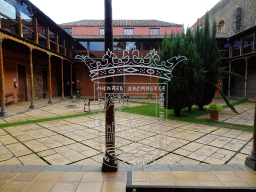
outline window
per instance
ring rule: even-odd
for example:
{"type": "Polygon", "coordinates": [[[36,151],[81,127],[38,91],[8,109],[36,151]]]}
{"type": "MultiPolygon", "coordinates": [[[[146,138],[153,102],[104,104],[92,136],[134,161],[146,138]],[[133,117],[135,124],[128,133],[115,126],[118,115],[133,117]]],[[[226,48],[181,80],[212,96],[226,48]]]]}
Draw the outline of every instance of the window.
{"type": "Polygon", "coordinates": [[[99,31],[99,35],[104,35],[105,31],[104,33],[104,28],[100,28],[99,31]]]}
{"type": "Polygon", "coordinates": [[[104,51],[105,47],[104,48],[105,44],[104,42],[90,42],[90,50],[93,51],[104,51]]]}
{"type": "Polygon", "coordinates": [[[224,26],[225,24],[223,20],[221,20],[218,25],[218,31],[220,32],[224,32],[224,26]]]}
{"type": "Polygon", "coordinates": [[[68,34],[72,35],[72,28],[64,28],[64,29],[68,34]]]}
{"type": "Polygon", "coordinates": [[[159,35],[160,33],[160,29],[158,28],[150,28],[150,35],[159,35]]]}
{"type": "Polygon", "coordinates": [[[128,29],[124,29],[124,35],[134,35],[134,29],[132,28],[128,29]]]}

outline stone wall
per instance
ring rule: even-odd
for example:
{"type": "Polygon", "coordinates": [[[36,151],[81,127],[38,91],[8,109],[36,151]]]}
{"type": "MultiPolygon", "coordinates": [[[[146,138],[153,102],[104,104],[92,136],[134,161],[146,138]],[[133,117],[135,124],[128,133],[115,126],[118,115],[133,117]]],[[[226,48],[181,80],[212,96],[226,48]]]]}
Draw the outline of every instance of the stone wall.
{"type": "MultiPolygon", "coordinates": [[[[224,25],[222,33],[233,35],[234,34],[243,31],[256,25],[256,1],[254,0],[222,0],[214,6],[209,12],[210,25],[212,28],[212,24],[214,20],[218,25],[222,20],[224,21],[224,25]],[[241,17],[239,16],[239,12],[241,13],[241,17]]],[[[205,17],[203,16],[197,21],[202,21],[205,17]]],[[[191,27],[195,29],[196,24],[191,27]]],[[[199,23],[200,26],[200,22],[199,23]]]]}

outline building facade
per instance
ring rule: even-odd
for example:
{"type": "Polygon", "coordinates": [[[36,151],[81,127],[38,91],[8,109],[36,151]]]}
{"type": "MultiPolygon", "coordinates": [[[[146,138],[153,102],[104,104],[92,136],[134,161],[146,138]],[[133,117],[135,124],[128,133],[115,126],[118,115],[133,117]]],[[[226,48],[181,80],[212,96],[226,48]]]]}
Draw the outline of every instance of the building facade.
{"type": "MultiPolygon", "coordinates": [[[[165,35],[181,33],[183,25],[182,25],[155,20],[113,20],[113,35],[114,53],[118,58],[127,57],[125,56],[133,57],[132,48],[136,48],[139,52],[139,57],[143,58],[154,49],[159,53],[161,48],[161,44],[165,35]],[[124,55],[123,50],[128,50],[124,55]]],[[[100,61],[105,53],[104,36],[104,20],[82,20],[68,23],[60,24],[60,26],[81,44],[87,50],[83,52],[79,51],[75,51],[75,55],[85,55],[96,58],[100,61]]],[[[94,83],[90,82],[89,71],[87,66],[79,60],[73,60],[73,65],[74,71],[73,76],[75,76],[74,88],[81,90],[81,96],[94,96],[94,83]]],[[[122,84],[133,83],[158,83],[158,79],[142,76],[120,76],[114,81],[122,84]]],[[[152,93],[159,95],[162,91],[155,91],[153,87],[152,93]]]]}
{"type": "Polygon", "coordinates": [[[86,50],[67,33],[29,1],[25,0],[0,0],[0,85],[1,109],[0,116],[6,116],[5,105],[12,103],[17,103],[19,100],[24,101],[30,100],[31,104],[30,108],[34,109],[34,100],[41,98],[46,94],[50,104],[53,96],[62,96],[71,94],[72,86],[72,77],[71,70],[73,53],[73,49],[79,49],[86,50]]]}
{"type": "MultiPolygon", "coordinates": [[[[221,65],[231,72],[234,72],[239,74],[249,81],[248,83],[234,78],[230,76],[225,76],[222,81],[219,82],[220,87],[222,88],[226,95],[241,98],[249,99],[253,99],[255,95],[256,85],[256,48],[255,50],[256,44],[256,0],[220,0],[209,12],[210,27],[212,27],[214,20],[217,25],[217,38],[216,38],[222,57],[222,61],[221,65]]],[[[197,27],[203,27],[205,16],[199,18],[195,24],[191,28],[192,31],[195,31],[197,27]]]]}

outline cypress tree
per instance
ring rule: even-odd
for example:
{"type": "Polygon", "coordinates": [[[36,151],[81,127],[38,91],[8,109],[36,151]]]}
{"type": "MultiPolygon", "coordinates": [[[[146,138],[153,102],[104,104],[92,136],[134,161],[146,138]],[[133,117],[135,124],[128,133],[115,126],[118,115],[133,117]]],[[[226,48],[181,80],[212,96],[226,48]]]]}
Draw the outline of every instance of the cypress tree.
{"type": "Polygon", "coordinates": [[[216,35],[216,27],[217,29],[216,22],[214,25],[212,29],[212,36],[210,33],[209,16],[206,12],[205,23],[203,30],[198,27],[195,36],[197,51],[202,59],[203,59],[203,67],[206,73],[202,76],[201,81],[202,81],[201,85],[198,90],[198,95],[196,103],[199,107],[199,109],[203,109],[203,106],[208,104],[211,103],[216,91],[217,91],[216,86],[213,86],[218,82],[219,76],[218,71],[221,59],[220,53],[218,47],[217,48],[216,35]]]}
{"type": "Polygon", "coordinates": [[[187,59],[178,64],[174,69],[172,73],[173,76],[171,81],[168,84],[168,90],[165,91],[165,97],[168,91],[168,107],[165,100],[165,106],[169,109],[174,109],[175,116],[180,116],[180,112],[182,108],[190,107],[195,103],[197,95],[198,84],[202,75],[202,61],[196,51],[196,46],[194,38],[189,30],[187,30],[187,35],[183,34],[178,34],[174,37],[173,33],[169,38],[165,37],[163,44],[162,50],[159,55],[160,55],[161,62],[166,61],[176,56],[185,56],[187,59]]]}

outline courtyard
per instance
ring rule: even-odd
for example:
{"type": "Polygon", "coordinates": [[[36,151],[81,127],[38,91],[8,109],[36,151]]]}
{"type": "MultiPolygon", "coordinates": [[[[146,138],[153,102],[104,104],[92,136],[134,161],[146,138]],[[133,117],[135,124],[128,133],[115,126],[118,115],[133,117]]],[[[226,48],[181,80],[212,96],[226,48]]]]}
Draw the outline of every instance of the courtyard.
{"type": "MultiPolygon", "coordinates": [[[[105,146],[105,126],[104,122],[105,114],[97,112],[99,109],[104,110],[103,105],[91,105],[93,113],[83,116],[72,117],[72,115],[83,113],[83,102],[85,101],[79,98],[75,104],[73,100],[67,100],[59,102],[56,97],[56,103],[49,105],[47,104],[34,110],[22,110],[22,106],[25,108],[28,104],[24,103],[16,106],[16,110],[21,110],[22,114],[15,110],[15,105],[11,105],[7,112],[12,115],[1,119],[2,128],[0,130],[0,165],[101,165],[104,156],[105,146]],[[13,126],[7,123],[24,122],[27,121],[32,121],[28,124],[22,124],[13,126]],[[64,117],[60,119],[43,121],[44,118],[64,117]],[[32,120],[39,120],[35,124],[32,120]]],[[[159,123],[159,118],[116,111],[115,133],[116,139],[116,154],[119,165],[128,165],[132,166],[141,165],[147,166],[161,164],[244,164],[246,157],[251,153],[253,133],[246,131],[222,128],[222,127],[165,119],[161,125],[159,123]]],[[[220,116],[219,121],[250,126],[253,126],[253,119],[254,103],[250,102],[246,102],[235,107],[240,113],[238,116],[227,108],[220,116]]],[[[130,103],[128,107],[134,107],[144,105],[137,103],[130,103]]],[[[223,100],[219,99],[213,100],[221,105],[224,105],[223,100]]],[[[139,101],[149,102],[153,101],[147,99],[139,101]]],[[[206,115],[198,118],[208,118],[206,115]]]]}
{"type": "MultiPolygon", "coordinates": [[[[159,118],[124,112],[118,109],[115,113],[115,150],[119,166],[117,173],[105,173],[101,171],[105,148],[105,126],[104,122],[105,114],[101,113],[104,109],[104,105],[91,105],[91,113],[84,112],[84,99],[72,100],[68,98],[62,102],[59,98],[53,98],[54,103],[49,106],[47,99],[35,101],[37,108],[33,110],[28,109],[30,102],[26,102],[6,107],[9,117],[0,119],[0,191],[35,191],[39,190],[50,191],[93,191],[97,192],[110,191],[125,191],[127,185],[182,186],[201,186],[256,187],[255,178],[255,173],[245,165],[245,158],[251,153],[253,132],[241,128],[253,127],[253,120],[255,103],[251,102],[242,103],[234,107],[239,111],[238,115],[226,108],[220,115],[219,121],[227,124],[240,126],[240,130],[228,129],[221,126],[208,125],[170,119],[163,119],[160,125],[159,118]]],[[[154,100],[143,99],[136,102],[129,103],[128,108],[135,109],[148,103],[154,103],[154,100]]],[[[221,98],[213,100],[221,106],[226,105],[221,98]]],[[[201,119],[210,119],[208,114],[196,118],[201,119]]],[[[232,104],[238,101],[230,99],[232,104]]],[[[119,107],[122,103],[118,103],[114,106],[119,107]]]]}

